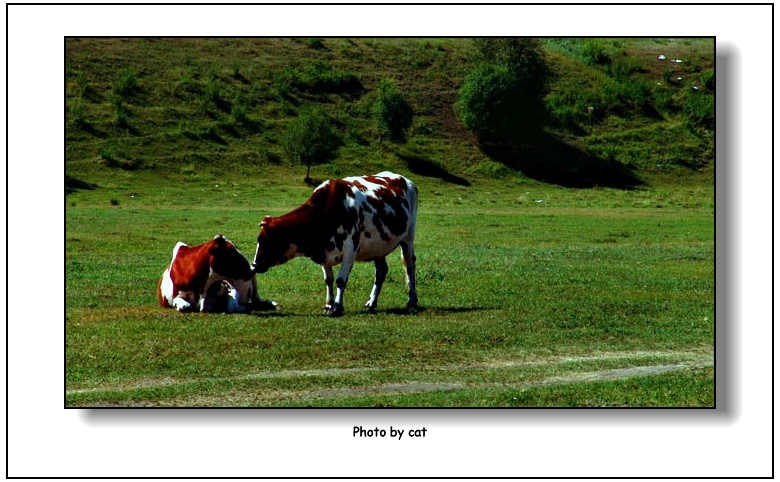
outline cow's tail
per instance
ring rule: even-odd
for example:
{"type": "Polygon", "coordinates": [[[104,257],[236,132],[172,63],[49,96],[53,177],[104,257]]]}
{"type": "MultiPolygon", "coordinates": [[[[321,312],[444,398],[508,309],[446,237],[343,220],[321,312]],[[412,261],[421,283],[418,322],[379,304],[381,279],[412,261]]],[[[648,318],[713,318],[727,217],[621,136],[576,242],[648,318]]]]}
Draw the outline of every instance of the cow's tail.
{"type": "Polygon", "coordinates": [[[409,216],[410,223],[409,228],[409,238],[413,239],[416,231],[417,214],[418,206],[418,195],[419,195],[417,186],[410,180],[406,179],[408,186],[409,207],[410,211],[409,216]]]}

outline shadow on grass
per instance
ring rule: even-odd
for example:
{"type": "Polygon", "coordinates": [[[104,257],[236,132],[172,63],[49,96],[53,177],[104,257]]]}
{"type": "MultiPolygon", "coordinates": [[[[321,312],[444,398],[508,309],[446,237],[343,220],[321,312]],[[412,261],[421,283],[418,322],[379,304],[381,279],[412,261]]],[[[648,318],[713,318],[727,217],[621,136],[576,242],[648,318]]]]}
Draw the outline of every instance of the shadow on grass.
{"type": "Polygon", "coordinates": [[[574,188],[589,188],[598,186],[625,189],[632,189],[642,184],[642,180],[637,176],[631,168],[615,160],[594,157],[575,147],[547,133],[538,132],[528,138],[534,140],[522,142],[481,143],[480,148],[488,157],[524,174],[529,177],[539,181],[574,188]]]}
{"type": "Polygon", "coordinates": [[[404,307],[381,309],[376,312],[377,314],[400,315],[420,314],[424,313],[429,314],[452,314],[476,312],[493,310],[497,307],[489,306],[482,307],[417,307],[414,311],[404,307]]]}
{"type": "Polygon", "coordinates": [[[260,318],[285,318],[291,316],[300,316],[300,314],[293,313],[287,312],[282,309],[272,311],[252,310],[247,312],[241,313],[236,313],[239,315],[245,315],[260,318]]]}
{"type": "Polygon", "coordinates": [[[399,159],[405,162],[408,168],[412,173],[423,176],[437,178],[447,182],[462,186],[470,186],[471,184],[467,179],[457,176],[451,173],[432,160],[416,155],[408,155],[396,153],[399,159]]]}
{"type": "Polygon", "coordinates": [[[97,188],[98,186],[94,184],[74,178],[70,176],[66,175],[65,178],[65,182],[66,194],[70,194],[76,192],[80,190],[92,190],[97,188]]]}

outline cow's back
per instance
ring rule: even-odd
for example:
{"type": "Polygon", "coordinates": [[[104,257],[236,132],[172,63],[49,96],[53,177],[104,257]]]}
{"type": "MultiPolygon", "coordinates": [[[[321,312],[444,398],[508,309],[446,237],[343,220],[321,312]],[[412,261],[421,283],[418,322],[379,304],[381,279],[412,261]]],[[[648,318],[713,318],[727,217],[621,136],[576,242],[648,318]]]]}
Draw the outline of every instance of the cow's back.
{"type": "Polygon", "coordinates": [[[408,178],[389,172],[383,172],[373,176],[351,177],[343,180],[350,185],[351,195],[346,198],[344,202],[354,208],[357,223],[352,233],[359,248],[356,254],[356,261],[367,261],[384,256],[395,249],[403,240],[414,236],[416,222],[418,195],[416,186],[408,178]]]}

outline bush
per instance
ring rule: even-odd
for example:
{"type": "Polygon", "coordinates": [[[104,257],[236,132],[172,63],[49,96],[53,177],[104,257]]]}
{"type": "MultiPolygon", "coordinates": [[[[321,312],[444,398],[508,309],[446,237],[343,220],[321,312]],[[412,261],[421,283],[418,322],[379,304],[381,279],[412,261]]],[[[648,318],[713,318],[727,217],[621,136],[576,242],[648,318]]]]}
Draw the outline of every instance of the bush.
{"type": "Polygon", "coordinates": [[[114,95],[111,99],[111,103],[114,108],[113,124],[118,128],[129,128],[129,119],[130,113],[122,98],[114,95]]]}
{"type": "Polygon", "coordinates": [[[278,90],[283,93],[288,93],[291,89],[295,89],[313,94],[336,93],[346,93],[360,90],[362,86],[357,77],[352,73],[336,70],[328,63],[321,61],[315,61],[301,68],[288,68],[276,75],[274,80],[278,90]]]}
{"type": "Polygon", "coordinates": [[[132,69],[123,69],[118,72],[113,84],[113,93],[119,97],[126,97],[133,93],[137,88],[137,75],[132,69]]]}
{"type": "Polygon", "coordinates": [[[592,39],[588,39],[583,44],[581,54],[583,57],[586,64],[591,65],[609,65],[612,61],[609,55],[598,40],[592,39]]]}
{"type": "Polygon", "coordinates": [[[525,137],[532,131],[538,131],[544,110],[543,99],[547,87],[548,71],[539,42],[533,39],[492,39],[477,39],[480,59],[464,80],[455,105],[455,110],[459,120],[482,140],[515,140],[525,137]]]}
{"type": "Polygon", "coordinates": [[[308,38],[305,42],[308,47],[316,50],[323,49],[325,48],[324,43],[324,39],[322,38],[308,38]]]}
{"type": "Polygon", "coordinates": [[[714,71],[710,70],[711,71],[706,71],[701,74],[701,80],[705,88],[713,92],[715,91],[715,75],[714,71]]]}
{"type": "Polygon", "coordinates": [[[310,179],[310,168],[312,164],[328,162],[335,158],[340,144],[340,139],[331,126],[331,122],[320,106],[304,106],[296,119],[290,123],[281,138],[282,149],[289,160],[295,163],[307,164],[306,180],[310,179]]]}
{"type": "Polygon", "coordinates": [[[702,92],[686,92],[683,98],[682,105],[682,113],[685,124],[692,132],[697,133],[704,131],[713,132],[715,123],[715,114],[714,97],[702,92]]]}
{"type": "Polygon", "coordinates": [[[373,114],[381,136],[380,141],[384,138],[398,142],[405,140],[407,131],[411,127],[413,119],[413,110],[402,94],[390,81],[382,80],[379,85],[379,96],[373,106],[373,114]]]}

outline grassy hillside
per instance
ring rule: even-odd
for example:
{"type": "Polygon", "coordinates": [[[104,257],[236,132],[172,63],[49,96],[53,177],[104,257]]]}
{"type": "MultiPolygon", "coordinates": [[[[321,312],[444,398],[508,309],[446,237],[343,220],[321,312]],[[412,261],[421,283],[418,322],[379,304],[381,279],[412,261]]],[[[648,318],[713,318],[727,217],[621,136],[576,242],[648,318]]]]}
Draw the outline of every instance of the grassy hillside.
{"type": "Polygon", "coordinates": [[[321,103],[335,124],[343,143],[337,160],[314,170],[315,176],[322,178],[390,168],[462,185],[500,180],[499,186],[515,181],[536,180],[567,186],[611,185],[609,178],[598,174],[620,163],[637,180],[629,186],[712,182],[713,132],[693,113],[711,108],[714,87],[712,77],[714,46],[712,40],[617,39],[582,40],[551,39],[544,42],[554,78],[547,99],[549,136],[539,140],[538,144],[507,152],[486,152],[455,118],[452,106],[476,51],[469,39],[66,39],[66,166],[70,190],[88,186],[113,187],[116,178],[136,179],[152,172],[155,179],[180,179],[194,182],[228,176],[278,179],[299,171],[287,163],[279,144],[282,133],[304,103],[321,103]],[[379,79],[390,79],[400,88],[416,112],[407,144],[380,143],[371,112],[379,79]]]}
{"type": "Polygon", "coordinates": [[[714,406],[714,272],[713,41],[700,39],[549,39],[542,42],[554,76],[546,99],[547,122],[537,139],[522,145],[482,145],[455,119],[453,104],[476,50],[469,39],[66,39],[66,406],[714,406]],[[336,160],[311,168],[315,179],[392,170],[410,176],[421,189],[416,248],[421,312],[408,315],[400,254],[388,256],[389,272],[376,315],[360,311],[372,285],[373,266],[360,263],[351,271],[343,318],[333,319],[320,315],[325,294],[320,267],[305,259],[294,260],[257,277],[260,294],[281,304],[277,312],[241,314],[183,314],[157,307],[155,287],[177,241],[199,244],[222,231],[251,256],[262,216],[283,214],[303,202],[313,189],[303,181],[307,167],[289,163],[280,145],[284,130],[307,103],[320,104],[334,124],[342,143],[336,160]],[[371,109],[381,80],[389,79],[404,93],[416,114],[406,143],[380,142],[371,109]]]}

